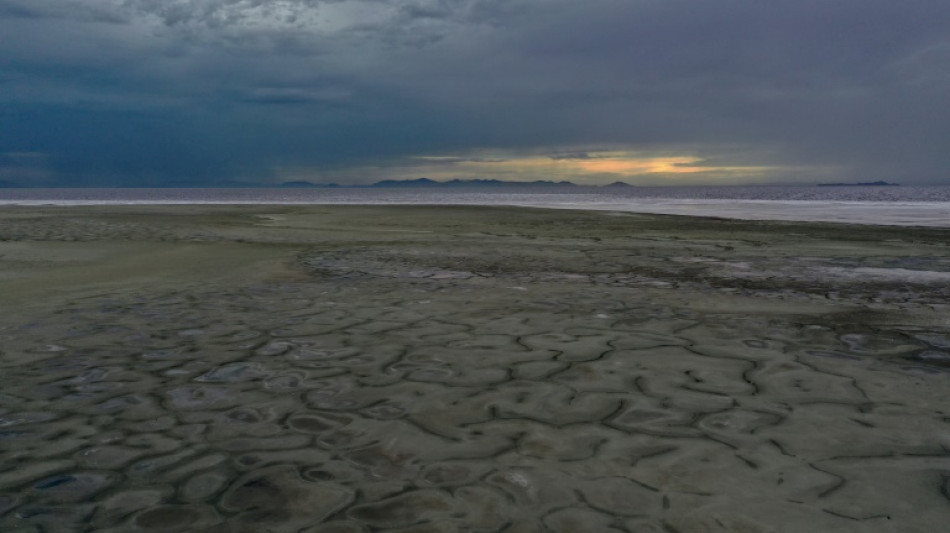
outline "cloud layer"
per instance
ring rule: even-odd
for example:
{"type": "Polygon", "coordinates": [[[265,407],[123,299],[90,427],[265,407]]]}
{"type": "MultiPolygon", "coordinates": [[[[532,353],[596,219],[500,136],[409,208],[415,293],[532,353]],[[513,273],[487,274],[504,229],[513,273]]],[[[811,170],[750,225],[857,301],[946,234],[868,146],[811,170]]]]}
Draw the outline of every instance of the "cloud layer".
{"type": "Polygon", "coordinates": [[[950,105],[950,4],[927,1],[837,0],[755,1],[647,0],[105,0],[0,0],[0,180],[39,185],[199,185],[278,182],[287,179],[360,183],[378,179],[428,176],[553,179],[558,172],[578,181],[603,182],[618,179],[646,183],[884,180],[911,183],[950,183],[950,105]],[[600,154],[597,160],[569,156],[580,153],[600,154]]]}

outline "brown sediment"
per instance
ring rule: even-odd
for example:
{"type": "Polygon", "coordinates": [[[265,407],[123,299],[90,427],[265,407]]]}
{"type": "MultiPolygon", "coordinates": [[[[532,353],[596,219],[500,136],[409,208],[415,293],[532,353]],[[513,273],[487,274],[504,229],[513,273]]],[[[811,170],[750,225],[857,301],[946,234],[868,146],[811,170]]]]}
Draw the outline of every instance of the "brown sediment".
{"type": "Polygon", "coordinates": [[[684,531],[937,530],[950,519],[945,476],[949,469],[950,291],[950,229],[749,222],[682,217],[507,208],[345,206],[134,206],[0,209],[0,529],[143,531],[176,529],[308,531],[423,530],[684,531]]]}

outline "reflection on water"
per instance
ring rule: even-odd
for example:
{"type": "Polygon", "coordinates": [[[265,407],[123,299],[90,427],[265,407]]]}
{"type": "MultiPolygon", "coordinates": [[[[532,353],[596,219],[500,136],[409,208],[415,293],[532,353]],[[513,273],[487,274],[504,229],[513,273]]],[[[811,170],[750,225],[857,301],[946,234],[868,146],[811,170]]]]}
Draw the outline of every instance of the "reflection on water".
{"type": "Polygon", "coordinates": [[[0,189],[0,204],[37,205],[160,204],[381,204],[506,205],[627,211],[650,213],[695,215],[758,220],[805,220],[875,224],[950,226],[950,187],[790,187],[768,186],[744,187],[529,187],[507,186],[490,188],[476,187],[444,188],[358,188],[148,189],[0,189]]]}

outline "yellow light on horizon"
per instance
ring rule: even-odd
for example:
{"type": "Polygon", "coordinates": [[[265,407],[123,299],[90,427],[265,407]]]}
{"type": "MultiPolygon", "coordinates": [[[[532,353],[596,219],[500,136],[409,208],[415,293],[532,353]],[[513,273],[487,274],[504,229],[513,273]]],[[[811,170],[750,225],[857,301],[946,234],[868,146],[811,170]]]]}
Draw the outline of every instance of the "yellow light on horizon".
{"type": "Polygon", "coordinates": [[[487,152],[474,156],[444,155],[420,155],[413,158],[427,164],[414,169],[413,175],[439,180],[468,179],[474,175],[482,177],[513,181],[554,180],[568,180],[580,182],[654,177],[663,180],[672,180],[678,175],[717,180],[754,174],[767,174],[777,168],[766,166],[720,166],[704,164],[707,159],[691,155],[673,155],[651,156],[638,152],[618,150],[582,152],[577,156],[554,157],[546,155],[523,155],[487,152]]]}
{"type": "Polygon", "coordinates": [[[703,160],[695,157],[657,157],[655,158],[615,158],[564,160],[572,163],[579,169],[591,173],[608,173],[630,175],[637,175],[657,173],[692,173],[705,171],[704,167],[686,166],[703,160]]]}
{"type": "Polygon", "coordinates": [[[462,154],[420,155],[389,165],[366,166],[349,169],[339,177],[332,177],[320,169],[298,168],[280,168],[284,180],[311,179],[315,181],[333,180],[370,182],[374,179],[412,179],[427,178],[437,181],[468,180],[476,178],[518,182],[541,180],[556,181],[570,181],[585,185],[618,181],[651,185],[696,183],[713,181],[727,183],[731,181],[766,178],[778,171],[788,171],[790,167],[760,166],[728,166],[711,164],[706,158],[690,155],[650,155],[640,151],[603,150],[574,152],[564,155],[520,154],[508,152],[485,152],[462,154]]]}
{"type": "Polygon", "coordinates": [[[466,160],[455,163],[460,167],[473,168],[483,171],[521,174],[528,173],[539,175],[548,174],[558,176],[582,176],[586,174],[614,174],[622,176],[636,176],[652,174],[690,174],[722,170],[722,167],[707,167],[694,165],[703,161],[702,158],[691,156],[644,157],[617,153],[609,152],[594,154],[589,157],[577,158],[556,158],[536,156],[486,160],[466,160]]]}

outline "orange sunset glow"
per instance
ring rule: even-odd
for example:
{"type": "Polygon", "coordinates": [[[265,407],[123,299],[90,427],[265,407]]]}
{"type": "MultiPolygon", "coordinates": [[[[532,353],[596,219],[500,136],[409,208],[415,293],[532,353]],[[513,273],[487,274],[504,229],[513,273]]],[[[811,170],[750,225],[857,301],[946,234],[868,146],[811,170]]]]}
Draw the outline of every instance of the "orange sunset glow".
{"type": "Polygon", "coordinates": [[[721,166],[705,164],[705,158],[692,155],[672,155],[652,156],[626,151],[598,151],[594,152],[580,152],[568,156],[489,154],[471,158],[444,156],[423,156],[415,159],[428,162],[424,168],[417,168],[413,174],[440,180],[473,177],[493,178],[511,180],[532,180],[536,179],[567,180],[582,182],[603,182],[621,179],[649,178],[668,179],[680,175],[701,175],[709,177],[720,175],[731,176],[768,173],[774,167],[758,166],[721,166]]]}

